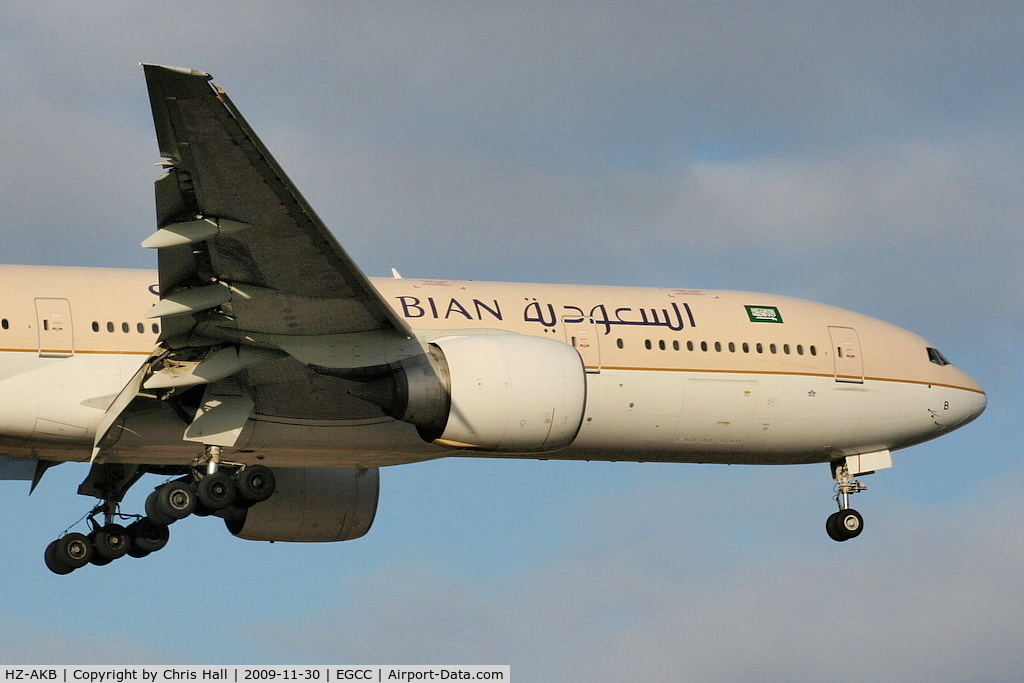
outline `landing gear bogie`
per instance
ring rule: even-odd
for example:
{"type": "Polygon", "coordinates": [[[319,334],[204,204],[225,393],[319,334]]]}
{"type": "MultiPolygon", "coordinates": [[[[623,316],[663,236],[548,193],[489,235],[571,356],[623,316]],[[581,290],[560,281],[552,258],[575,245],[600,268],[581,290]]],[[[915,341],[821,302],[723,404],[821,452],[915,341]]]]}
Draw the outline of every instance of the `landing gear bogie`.
{"type": "Polygon", "coordinates": [[[112,522],[100,527],[90,515],[94,529],[87,535],[79,533],[69,533],[50,543],[45,550],[44,559],[46,566],[56,574],[65,575],[88,564],[104,566],[126,555],[136,558],[142,558],[166,546],[169,538],[168,526],[154,521],[148,517],[137,517],[126,527],[112,522]]]}

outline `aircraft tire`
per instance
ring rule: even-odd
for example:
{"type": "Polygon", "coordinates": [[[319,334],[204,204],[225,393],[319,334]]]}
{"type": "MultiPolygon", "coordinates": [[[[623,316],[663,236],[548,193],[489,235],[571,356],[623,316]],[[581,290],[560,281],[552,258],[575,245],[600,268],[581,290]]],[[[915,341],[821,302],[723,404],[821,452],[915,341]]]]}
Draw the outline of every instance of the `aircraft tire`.
{"type": "Polygon", "coordinates": [[[202,503],[197,502],[195,509],[192,514],[198,517],[205,517],[210,516],[214,512],[205,507],[202,503]]]}
{"type": "Polygon", "coordinates": [[[155,490],[149,494],[146,500],[145,505],[146,518],[157,524],[167,525],[173,523],[174,519],[162,513],[158,510],[156,500],[159,492],[155,490]]]}
{"type": "Polygon", "coordinates": [[[828,535],[833,541],[842,542],[848,539],[843,535],[839,527],[838,520],[840,512],[833,513],[827,518],[825,526],[828,535]]]}
{"type": "Polygon", "coordinates": [[[95,566],[105,566],[114,561],[112,560],[101,556],[94,552],[91,557],[89,563],[95,566]]]}
{"type": "Polygon", "coordinates": [[[238,493],[238,497],[250,505],[267,500],[274,492],[276,488],[276,477],[271,469],[261,465],[254,465],[243,468],[236,476],[235,481],[238,493]]]}
{"type": "Polygon", "coordinates": [[[854,509],[850,508],[841,512],[837,518],[836,525],[842,535],[847,539],[851,539],[857,537],[863,530],[864,525],[862,516],[854,509]]]}
{"type": "Polygon", "coordinates": [[[52,572],[59,575],[65,575],[72,572],[73,568],[66,565],[58,561],[55,554],[55,549],[59,539],[50,542],[47,547],[44,553],[44,560],[47,567],[52,572]]]}
{"type": "Polygon", "coordinates": [[[233,479],[227,472],[219,471],[207,475],[199,481],[196,492],[200,504],[211,512],[215,512],[231,505],[234,501],[238,490],[233,479]]]}
{"type": "Polygon", "coordinates": [[[80,533],[73,532],[57,540],[53,549],[53,557],[55,562],[74,569],[81,568],[90,562],[93,552],[92,544],[86,536],[80,533]]]}
{"type": "Polygon", "coordinates": [[[167,525],[158,523],[147,517],[132,523],[127,530],[131,540],[128,552],[131,556],[140,558],[165,547],[169,539],[169,529],[167,525]]]}
{"type": "Polygon", "coordinates": [[[124,556],[130,547],[131,539],[125,527],[118,524],[109,524],[99,529],[91,535],[95,556],[112,561],[124,556]]]}
{"type": "Polygon", "coordinates": [[[185,481],[175,480],[158,487],[146,500],[146,513],[154,522],[162,524],[169,524],[186,517],[194,511],[196,504],[196,493],[185,481]]]}
{"type": "Polygon", "coordinates": [[[829,516],[826,521],[826,531],[830,538],[838,542],[842,542],[857,537],[863,531],[863,519],[858,511],[851,509],[843,510],[836,512],[829,516]]]}
{"type": "Polygon", "coordinates": [[[113,559],[101,556],[96,550],[96,545],[95,540],[98,533],[98,529],[89,533],[87,537],[93,548],[92,554],[90,558],[89,563],[95,566],[104,566],[111,563],[113,559]]]}

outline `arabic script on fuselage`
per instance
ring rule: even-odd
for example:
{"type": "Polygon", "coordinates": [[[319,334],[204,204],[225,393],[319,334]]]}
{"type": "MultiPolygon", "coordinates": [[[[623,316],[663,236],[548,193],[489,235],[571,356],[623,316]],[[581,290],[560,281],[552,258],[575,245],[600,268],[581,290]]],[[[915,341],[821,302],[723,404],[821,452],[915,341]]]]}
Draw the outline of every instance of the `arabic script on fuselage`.
{"type": "MultiPolygon", "coordinates": [[[[670,330],[679,331],[688,327],[696,327],[694,316],[688,303],[670,302],[669,307],[626,307],[601,304],[587,307],[569,304],[557,305],[528,297],[521,316],[524,322],[537,324],[551,329],[559,324],[577,324],[589,321],[602,328],[605,334],[609,334],[616,326],[643,326],[664,327],[670,330]]],[[[396,297],[403,316],[408,319],[418,319],[484,321],[490,320],[503,321],[505,317],[501,304],[495,299],[485,301],[475,298],[461,301],[454,297],[418,297],[405,295],[396,297]]]]}

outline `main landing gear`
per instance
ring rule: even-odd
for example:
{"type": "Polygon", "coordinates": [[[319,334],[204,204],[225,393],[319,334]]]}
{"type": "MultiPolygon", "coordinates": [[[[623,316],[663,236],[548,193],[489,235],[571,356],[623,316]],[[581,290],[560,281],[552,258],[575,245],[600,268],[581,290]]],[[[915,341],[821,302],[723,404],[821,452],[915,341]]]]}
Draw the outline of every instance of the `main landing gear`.
{"type": "Polygon", "coordinates": [[[97,496],[102,501],[86,516],[90,529],[88,534],[73,532],[65,534],[48,545],[44,554],[45,565],[56,574],[67,574],[88,564],[103,566],[124,556],[142,558],[163,548],[169,540],[169,525],[192,514],[227,517],[269,498],[275,492],[276,482],[273,471],[263,465],[237,466],[221,466],[217,452],[207,464],[205,473],[197,465],[187,468],[184,475],[158,486],[145,501],[145,515],[124,515],[119,512],[119,505],[126,491],[144,473],[139,467],[120,465],[94,465],[89,475],[79,488],[79,493],[97,496]],[[102,525],[97,519],[101,514],[103,518],[102,525]],[[128,522],[126,527],[117,521],[128,522]]]}
{"type": "Polygon", "coordinates": [[[860,513],[849,506],[849,495],[867,490],[865,485],[852,478],[845,460],[832,463],[832,471],[836,484],[836,489],[835,501],[840,509],[828,517],[825,525],[827,534],[835,541],[842,542],[856,537],[863,531],[863,519],[860,513]]]}

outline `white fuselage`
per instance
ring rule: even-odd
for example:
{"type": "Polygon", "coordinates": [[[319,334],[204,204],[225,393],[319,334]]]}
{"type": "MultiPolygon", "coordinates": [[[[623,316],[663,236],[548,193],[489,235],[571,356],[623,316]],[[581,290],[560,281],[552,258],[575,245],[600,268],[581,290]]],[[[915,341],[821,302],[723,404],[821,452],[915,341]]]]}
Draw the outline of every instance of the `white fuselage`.
{"type": "MultiPolygon", "coordinates": [[[[985,408],[985,393],[968,375],[929,351],[930,343],[901,328],[842,309],[779,296],[742,292],[390,279],[375,279],[372,284],[423,340],[484,329],[496,329],[558,340],[577,347],[586,367],[586,406],[581,431],[568,449],[533,457],[583,459],[779,464],[824,461],[847,455],[902,448],[938,436],[976,417],[985,408]]],[[[0,270],[4,306],[0,322],[0,454],[53,461],[88,460],[103,413],[156,346],[159,328],[143,316],[157,301],[155,271],[4,266],[0,270]]],[[[230,458],[279,466],[377,466],[441,457],[453,452],[419,440],[414,427],[383,416],[375,407],[351,399],[335,405],[319,405],[315,415],[259,413],[251,417],[230,458]]],[[[181,440],[186,424],[157,411],[133,417],[116,444],[105,450],[105,461],[184,464],[196,458],[198,445],[181,440]]]]}

